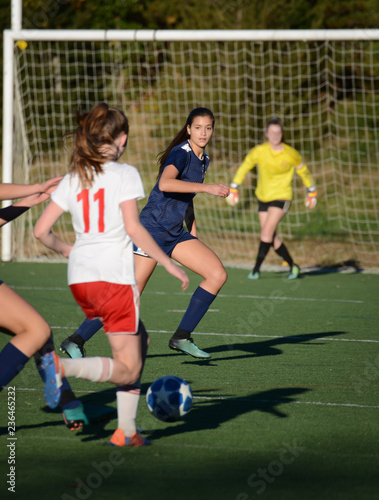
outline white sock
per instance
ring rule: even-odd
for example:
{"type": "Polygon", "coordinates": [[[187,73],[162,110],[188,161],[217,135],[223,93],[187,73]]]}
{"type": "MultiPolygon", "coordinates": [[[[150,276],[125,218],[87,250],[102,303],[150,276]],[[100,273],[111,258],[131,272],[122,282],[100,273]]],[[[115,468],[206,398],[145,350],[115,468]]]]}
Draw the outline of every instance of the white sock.
{"type": "Polygon", "coordinates": [[[60,358],[65,373],[65,377],[73,377],[80,378],[94,382],[105,382],[109,380],[113,373],[113,359],[102,357],[90,357],[88,358],[66,359],[60,358]]]}
{"type": "Polygon", "coordinates": [[[140,395],[140,384],[136,383],[135,385],[117,387],[117,399],[118,421],[118,427],[124,432],[125,436],[130,437],[136,432],[136,419],[140,395]]]}

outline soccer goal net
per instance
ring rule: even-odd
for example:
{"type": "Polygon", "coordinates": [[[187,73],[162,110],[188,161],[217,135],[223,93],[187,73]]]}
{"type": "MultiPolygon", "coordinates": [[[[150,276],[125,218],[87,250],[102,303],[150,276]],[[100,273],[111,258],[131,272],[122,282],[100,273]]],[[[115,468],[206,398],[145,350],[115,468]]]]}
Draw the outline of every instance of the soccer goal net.
{"type": "MultiPolygon", "coordinates": [[[[310,213],[304,206],[306,191],[296,174],[293,181],[294,199],[289,213],[280,224],[280,234],[287,242],[295,259],[301,266],[324,265],[353,260],[370,267],[379,264],[379,150],[378,123],[379,97],[379,30],[335,31],[234,31],[76,31],[26,31],[4,32],[12,51],[12,87],[4,96],[12,96],[13,120],[11,177],[5,159],[6,178],[18,183],[33,183],[68,172],[71,144],[64,139],[66,133],[76,129],[75,111],[88,110],[98,102],[104,101],[123,110],[129,118],[130,128],[128,147],[123,160],[139,168],[147,195],[154,184],[157,173],[156,155],[163,150],[184,124],[188,113],[197,106],[209,107],[216,116],[215,133],[207,149],[211,162],[205,181],[209,183],[230,183],[239,165],[252,147],[264,141],[265,124],[273,116],[279,117],[284,125],[286,142],[297,149],[315,178],[319,195],[318,207],[310,213]]],[[[195,212],[199,235],[228,265],[251,266],[256,255],[260,232],[254,193],[257,177],[255,168],[245,180],[241,190],[241,203],[232,209],[223,199],[201,194],[195,198],[195,212]]],[[[3,249],[3,258],[25,260],[58,257],[38,244],[33,235],[33,225],[44,207],[38,205],[14,222],[3,249]]],[[[60,220],[57,230],[63,238],[74,241],[69,216],[60,220]]],[[[280,259],[271,251],[268,263],[280,265],[280,259]]]]}

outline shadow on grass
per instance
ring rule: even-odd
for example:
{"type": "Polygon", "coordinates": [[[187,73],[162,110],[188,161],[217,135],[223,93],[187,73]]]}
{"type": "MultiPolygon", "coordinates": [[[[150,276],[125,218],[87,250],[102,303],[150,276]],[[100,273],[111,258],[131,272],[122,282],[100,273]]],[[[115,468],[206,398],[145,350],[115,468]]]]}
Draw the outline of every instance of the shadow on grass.
{"type": "Polygon", "coordinates": [[[332,265],[316,266],[308,271],[301,271],[301,275],[304,276],[319,275],[335,273],[344,273],[355,274],[362,273],[363,269],[356,260],[350,260],[339,263],[332,265]]]}
{"type": "MultiPolygon", "coordinates": [[[[348,332],[342,331],[332,331],[330,332],[325,332],[281,337],[264,341],[254,342],[231,343],[217,346],[205,349],[210,353],[220,353],[228,351],[240,351],[250,353],[247,355],[234,355],[232,356],[219,358],[220,360],[241,359],[253,356],[256,357],[278,355],[283,354],[282,350],[276,347],[280,345],[290,344],[307,345],[307,343],[316,339],[320,339],[337,335],[343,335],[348,332]]],[[[324,341],[315,343],[309,344],[310,347],[316,345],[324,345],[324,341]]]]}
{"type": "MultiPolygon", "coordinates": [[[[175,355],[183,356],[183,364],[194,364],[200,366],[217,366],[214,362],[227,360],[242,359],[253,357],[280,355],[283,351],[275,346],[287,344],[305,344],[316,339],[320,339],[336,335],[343,335],[348,332],[342,331],[333,331],[331,332],[326,332],[280,337],[273,339],[263,341],[251,342],[241,342],[237,343],[231,342],[208,348],[204,348],[208,353],[213,354],[240,351],[249,353],[245,355],[234,354],[226,357],[225,356],[202,360],[198,360],[183,353],[167,354],[158,354],[148,355],[148,358],[163,357],[169,357],[175,355]]],[[[227,340],[233,340],[239,336],[230,335],[227,340]]],[[[323,341],[309,345],[324,345],[323,341]]]]}
{"type": "MultiPolygon", "coordinates": [[[[280,407],[287,404],[296,403],[296,396],[309,391],[309,388],[282,388],[269,390],[240,397],[228,397],[220,395],[211,400],[197,402],[195,406],[184,420],[178,424],[171,425],[163,429],[151,431],[149,436],[152,440],[156,440],[181,433],[216,429],[224,423],[232,420],[246,413],[256,411],[270,414],[279,418],[287,418],[288,414],[284,413],[280,407]]],[[[194,396],[198,395],[198,391],[196,391],[194,396]]]]}
{"type": "MultiPolygon", "coordinates": [[[[117,412],[115,408],[111,408],[115,410],[113,415],[112,415],[104,421],[89,425],[86,425],[77,431],[72,431],[72,434],[81,437],[85,437],[82,441],[103,439],[114,432],[105,430],[105,426],[112,420],[117,419],[117,412]]],[[[94,393],[88,394],[77,399],[85,405],[104,407],[116,400],[116,395],[115,390],[106,389],[102,391],[98,391],[94,393]]],[[[40,408],[41,414],[61,416],[59,421],[45,421],[28,425],[17,425],[17,431],[34,429],[39,428],[58,427],[65,426],[62,414],[62,410],[59,407],[54,409],[53,410],[46,406],[40,408]]],[[[0,427],[0,436],[3,435],[8,434],[8,428],[4,427],[0,427]]],[[[67,427],[67,433],[70,433],[69,429],[67,427]]]]}

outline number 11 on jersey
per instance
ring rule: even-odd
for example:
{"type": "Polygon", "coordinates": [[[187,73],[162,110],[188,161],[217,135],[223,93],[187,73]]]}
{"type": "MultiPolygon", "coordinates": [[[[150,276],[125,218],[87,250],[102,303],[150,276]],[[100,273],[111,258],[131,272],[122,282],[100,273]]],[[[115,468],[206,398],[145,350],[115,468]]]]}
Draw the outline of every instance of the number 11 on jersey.
{"type": "MultiPolygon", "coordinates": [[[[84,188],[77,196],[77,200],[78,202],[82,201],[83,205],[84,232],[88,233],[90,229],[90,207],[89,190],[84,188]]],[[[98,214],[99,212],[98,221],[98,232],[104,232],[104,188],[100,188],[93,196],[94,202],[98,202],[98,214]]]]}

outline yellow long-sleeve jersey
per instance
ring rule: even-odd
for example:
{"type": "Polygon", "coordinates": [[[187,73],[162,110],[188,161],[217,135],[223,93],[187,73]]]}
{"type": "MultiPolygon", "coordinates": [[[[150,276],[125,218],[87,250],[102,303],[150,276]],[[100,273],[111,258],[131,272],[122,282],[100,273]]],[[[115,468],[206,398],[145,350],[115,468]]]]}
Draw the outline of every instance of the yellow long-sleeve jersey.
{"type": "Polygon", "coordinates": [[[278,152],[273,150],[268,142],[266,142],[251,149],[238,169],[236,174],[233,179],[233,183],[240,185],[244,180],[248,172],[257,164],[258,174],[258,179],[256,191],[256,195],[258,199],[264,202],[269,202],[275,200],[293,200],[292,182],[294,172],[298,173],[307,189],[316,185],[312,175],[308,168],[303,164],[301,155],[293,148],[284,143],[284,147],[282,151],[278,152]]]}

